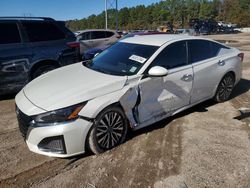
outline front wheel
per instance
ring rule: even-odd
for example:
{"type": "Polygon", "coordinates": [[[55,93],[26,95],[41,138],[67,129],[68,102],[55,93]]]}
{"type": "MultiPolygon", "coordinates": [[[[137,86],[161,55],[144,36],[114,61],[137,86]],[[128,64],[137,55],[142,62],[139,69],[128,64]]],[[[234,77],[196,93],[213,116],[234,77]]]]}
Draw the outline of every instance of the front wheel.
{"type": "Polygon", "coordinates": [[[127,119],[122,110],[118,107],[110,107],[99,114],[91,130],[90,131],[88,138],[88,144],[91,151],[96,154],[99,154],[111,149],[121,144],[125,141],[127,133],[128,123],[127,119]]]}
{"type": "Polygon", "coordinates": [[[229,99],[234,87],[235,79],[233,75],[234,74],[229,73],[225,75],[222,79],[218,86],[214,99],[215,99],[215,101],[219,102],[223,102],[228,100],[229,99]]]}

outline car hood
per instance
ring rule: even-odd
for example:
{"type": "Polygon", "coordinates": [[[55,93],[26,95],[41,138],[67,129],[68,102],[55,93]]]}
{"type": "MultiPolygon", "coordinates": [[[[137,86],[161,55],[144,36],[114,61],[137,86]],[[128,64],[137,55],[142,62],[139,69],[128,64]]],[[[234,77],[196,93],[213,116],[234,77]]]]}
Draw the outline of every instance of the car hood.
{"type": "Polygon", "coordinates": [[[94,98],[119,90],[123,88],[127,80],[127,76],[114,76],[94,71],[82,65],[82,63],[78,63],[72,65],[66,66],[55,70],[41,76],[31,82],[25,86],[23,91],[26,97],[35,105],[47,111],[51,111],[87,101],[94,98]]]}

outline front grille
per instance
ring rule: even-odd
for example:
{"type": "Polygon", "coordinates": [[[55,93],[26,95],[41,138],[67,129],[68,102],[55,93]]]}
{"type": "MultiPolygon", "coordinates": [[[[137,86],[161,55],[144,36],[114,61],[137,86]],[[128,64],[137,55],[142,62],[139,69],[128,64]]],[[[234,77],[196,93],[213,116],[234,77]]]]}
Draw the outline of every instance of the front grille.
{"type": "Polygon", "coordinates": [[[26,139],[28,130],[30,125],[30,123],[32,120],[32,118],[23,113],[16,105],[16,110],[17,118],[19,126],[19,129],[24,139],[26,139]]]}

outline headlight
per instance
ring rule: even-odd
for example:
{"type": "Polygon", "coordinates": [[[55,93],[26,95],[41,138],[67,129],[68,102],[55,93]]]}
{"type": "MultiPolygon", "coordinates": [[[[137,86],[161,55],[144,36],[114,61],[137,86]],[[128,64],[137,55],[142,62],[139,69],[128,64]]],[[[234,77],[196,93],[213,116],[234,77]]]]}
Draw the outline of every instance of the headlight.
{"type": "Polygon", "coordinates": [[[53,111],[49,112],[48,112],[34,116],[33,117],[34,123],[57,123],[61,122],[70,121],[77,119],[79,117],[78,114],[84,106],[85,106],[87,102],[86,102],[84,103],[83,103],[75,105],[68,107],[53,111]]]}

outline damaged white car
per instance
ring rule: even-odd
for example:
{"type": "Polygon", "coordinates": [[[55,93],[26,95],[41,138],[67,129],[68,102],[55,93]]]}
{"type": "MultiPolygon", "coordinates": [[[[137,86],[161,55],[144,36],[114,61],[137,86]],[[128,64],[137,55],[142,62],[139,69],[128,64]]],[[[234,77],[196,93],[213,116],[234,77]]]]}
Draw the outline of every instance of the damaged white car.
{"type": "Polygon", "coordinates": [[[241,78],[243,55],[238,49],[228,47],[214,41],[200,38],[177,35],[146,35],[128,38],[118,42],[95,57],[92,61],[79,63],[61,68],[43,75],[29,83],[16,97],[16,109],[20,130],[30,150],[40,154],[57,157],[68,157],[84,153],[87,147],[96,154],[109,150],[124,142],[129,128],[136,130],[173,115],[207,99],[213,98],[219,102],[228,100],[234,87],[241,78]]]}

